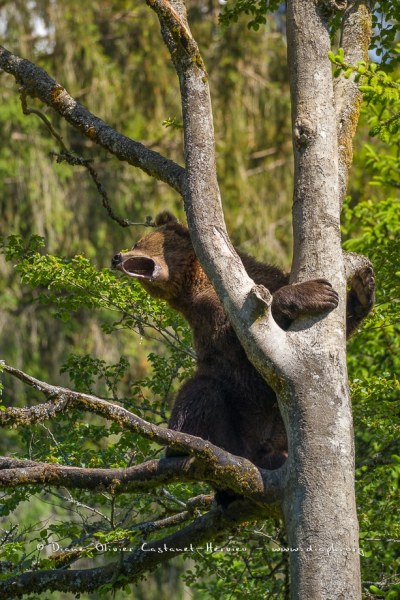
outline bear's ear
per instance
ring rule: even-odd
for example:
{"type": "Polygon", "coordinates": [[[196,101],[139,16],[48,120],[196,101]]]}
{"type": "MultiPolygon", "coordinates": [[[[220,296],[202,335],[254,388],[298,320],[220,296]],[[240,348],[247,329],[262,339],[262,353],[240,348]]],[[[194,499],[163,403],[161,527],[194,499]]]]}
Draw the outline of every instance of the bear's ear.
{"type": "Polygon", "coordinates": [[[178,223],[178,219],[171,213],[167,210],[165,210],[158,214],[155,218],[155,226],[158,227],[169,224],[178,223]]]}

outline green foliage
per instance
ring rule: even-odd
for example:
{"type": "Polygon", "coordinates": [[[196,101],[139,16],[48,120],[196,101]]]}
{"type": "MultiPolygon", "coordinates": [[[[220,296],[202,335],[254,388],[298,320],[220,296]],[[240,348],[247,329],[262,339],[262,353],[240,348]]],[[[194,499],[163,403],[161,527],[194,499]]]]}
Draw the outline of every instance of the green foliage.
{"type": "Polygon", "coordinates": [[[243,599],[262,598],[283,598],[287,589],[287,581],[288,553],[283,550],[285,546],[283,534],[274,524],[264,524],[260,529],[255,523],[241,528],[240,535],[232,536],[220,542],[210,543],[199,551],[200,559],[194,565],[186,570],[184,578],[189,587],[199,590],[203,593],[202,597],[218,600],[222,598],[243,599]]]}
{"type": "Polygon", "coordinates": [[[37,252],[37,248],[44,246],[44,240],[34,235],[26,244],[20,236],[14,236],[2,240],[2,250],[7,260],[19,261],[14,266],[16,272],[20,274],[22,283],[32,288],[39,289],[38,301],[49,306],[56,316],[64,321],[70,320],[74,312],[83,309],[107,309],[118,313],[119,320],[114,322],[105,321],[104,328],[107,333],[117,330],[131,328],[144,335],[146,328],[159,332],[166,342],[178,346],[181,351],[190,355],[190,335],[184,321],[165,304],[157,302],[148,295],[138,283],[125,277],[117,278],[110,269],[99,270],[82,254],[67,259],[37,252]]]}
{"type": "Polygon", "coordinates": [[[337,78],[343,73],[344,77],[348,78],[354,75],[354,80],[359,84],[359,88],[369,106],[369,112],[370,136],[379,136],[384,143],[395,144],[400,136],[400,84],[390,75],[373,63],[369,64],[362,61],[355,66],[346,62],[343,49],[339,48],[338,53],[329,52],[329,58],[336,67],[334,74],[337,78]]]}
{"type": "Polygon", "coordinates": [[[365,359],[359,364],[354,364],[354,369],[363,375],[373,375],[377,371],[393,370],[394,353],[390,351],[391,345],[388,341],[396,338],[400,325],[399,319],[400,297],[400,273],[397,267],[400,254],[399,245],[400,222],[399,215],[400,200],[396,198],[389,198],[379,201],[367,200],[357,203],[353,209],[349,206],[345,212],[344,231],[349,238],[344,245],[347,250],[361,252],[367,255],[372,261],[375,267],[378,293],[377,305],[372,316],[365,327],[363,335],[370,331],[371,345],[364,339],[361,349],[365,359]],[[362,234],[357,237],[350,237],[351,233],[359,232],[362,225],[362,234]],[[366,363],[367,356],[371,357],[366,363]]]}
{"type": "Polygon", "coordinates": [[[36,235],[32,235],[27,241],[23,240],[21,236],[15,235],[11,235],[8,239],[3,236],[0,236],[0,250],[4,253],[6,260],[10,261],[16,258],[25,257],[28,259],[37,252],[40,248],[44,247],[45,243],[44,239],[40,236],[36,235]]]}
{"type": "Polygon", "coordinates": [[[220,17],[220,21],[223,25],[227,26],[238,21],[239,17],[243,14],[252,16],[252,20],[248,22],[248,28],[257,31],[261,25],[265,25],[267,21],[267,13],[272,12],[277,10],[281,4],[280,0],[229,0],[223,7],[220,17]]]}
{"type": "Polygon", "coordinates": [[[92,391],[92,387],[95,382],[95,378],[104,381],[109,392],[115,396],[118,384],[126,373],[129,367],[129,362],[125,357],[121,357],[117,364],[109,365],[103,360],[87,355],[83,356],[75,354],[70,354],[67,360],[61,368],[61,373],[68,372],[70,378],[74,385],[74,389],[78,391],[92,391]]]}
{"type": "Polygon", "coordinates": [[[377,66],[361,63],[355,67],[346,63],[343,50],[334,55],[329,58],[337,68],[336,75],[353,76],[359,84],[365,100],[362,111],[362,118],[369,130],[369,138],[356,158],[355,169],[369,174],[370,181],[365,190],[353,186],[353,196],[347,198],[344,210],[343,232],[345,249],[367,255],[374,265],[377,289],[377,303],[372,315],[349,343],[349,374],[351,378],[357,453],[357,492],[361,537],[363,578],[370,597],[396,597],[399,580],[395,565],[398,560],[400,531],[397,515],[400,475],[398,457],[400,453],[400,421],[398,407],[400,396],[400,273],[400,200],[396,191],[399,187],[399,164],[400,136],[398,122],[400,111],[399,83],[377,66]]]}
{"type": "Polygon", "coordinates": [[[371,49],[376,55],[382,64],[387,65],[391,68],[400,61],[400,56],[396,42],[398,35],[400,8],[400,4],[399,0],[379,0],[372,5],[374,9],[372,17],[373,33],[371,43],[371,49]]]}
{"type": "Polygon", "coordinates": [[[182,122],[177,120],[176,117],[170,117],[166,119],[165,119],[162,124],[167,128],[170,127],[174,129],[181,129],[183,128],[183,124],[182,122]]]}

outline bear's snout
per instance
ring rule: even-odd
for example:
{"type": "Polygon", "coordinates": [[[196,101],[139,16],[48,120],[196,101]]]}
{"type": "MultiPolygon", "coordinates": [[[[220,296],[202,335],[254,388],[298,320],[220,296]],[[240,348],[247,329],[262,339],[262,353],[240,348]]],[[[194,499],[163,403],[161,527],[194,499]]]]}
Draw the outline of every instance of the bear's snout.
{"type": "Polygon", "coordinates": [[[111,266],[112,268],[116,268],[122,261],[122,255],[123,254],[119,253],[115,255],[114,256],[111,261],[111,266]]]}

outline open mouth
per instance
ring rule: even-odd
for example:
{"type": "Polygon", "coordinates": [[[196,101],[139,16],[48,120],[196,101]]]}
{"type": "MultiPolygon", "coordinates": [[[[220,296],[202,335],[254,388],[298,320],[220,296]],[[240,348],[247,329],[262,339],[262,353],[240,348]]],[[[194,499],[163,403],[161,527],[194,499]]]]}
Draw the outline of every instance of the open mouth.
{"type": "Polygon", "coordinates": [[[139,257],[131,257],[127,259],[122,263],[121,268],[128,276],[140,278],[151,279],[155,276],[156,272],[156,267],[155,263],[152,259],[145,257],[137,256],[139,257]]]}

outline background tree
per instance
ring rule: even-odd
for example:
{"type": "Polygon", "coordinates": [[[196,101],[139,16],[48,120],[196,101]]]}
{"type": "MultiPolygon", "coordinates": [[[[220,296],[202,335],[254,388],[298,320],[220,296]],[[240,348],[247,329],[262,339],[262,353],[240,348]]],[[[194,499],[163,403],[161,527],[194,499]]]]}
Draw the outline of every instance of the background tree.
{"type": "MultiPolygon", "coordinates": [[[[27,253],[25,244],[18,243],[18,240],[11,239],[11,244],[8,245],[8,256],[13,258],[15,262],[16,258],[19,255],[22,259],[18,267],[23,276],[25,283],[31,285],[42,285],[41,296],[43,296],[43,288],[51,287],[46,299],[48,306],[53,307],[60,316],[63,316],[65,319],[72,309],[78,309],[78,328],[76,324],[70,322],[67,326],[67,339],[75,341],[79,347],[81,345],[81,352],[92,348],[88,348],[88,343],[86,341],[83,346],[81,341],[90,336],[85,335],[80,337],[78,332],[82,323],[85,322],[88,308],[93,313],[93,308],[97,307],[101,309],[106,306],[112,306],[123,312],[125,318],[118,324],[114,324],[115,318],[105,315],[103,318],[107,330],[126,327],[136,327],[142,335],[144,326],[151,320],[146,316],[143,317],[144,310],[138,319],[137,311],[135,311],[136,318],[130,316],[132,302],[135,302],[138,308],[137,294],[141,295],[136,289],[134,297],[127,284],[119,285],[105,273],[100,276],[88,264],[81,256],[74,259],[71,264],[49,257],[40,258],[35,252],[35,247],[31,245],[32,253],[27,253]],[[63,294],[60,296],[59,291],[63,290],[63,294]]],[[[289,193],[284,193],[285,187],[282,182],[289,186],[290,172],[283,168],[287,164],[285,160],[279,165],[275,165],[275,169],[281,169],[284,174],[284,179],[281,177],[274,179],[274,183],[270,183],[268,167],[265,171],[260,170],[244,178],[243,175],[246,174],[241,162],[243,161],[242,152],[238,152],[236,144],[240,130],[240,121],[236,122],[231,134],[226,133],[230,125],[229,119],[226,118],[231,110],[232,101],[237,98],[237,91],[240,90],[246,107],[246,92],[248,91],[251,99],[248,115],[252,115],[251,120],[248,116],[244,122],[243,131],[247,133],[253,131],[253,134],[249,138],[255,144],[252,146],[249,144],[246,145],[255,148],[255,156],[251,157],[250,155],[248,161],[258,161],[263,159],[262,153],[264,151],[263,144],[265,139],[274,139],[272,133],[273,129],[269,130],[269,122],[267,127],[268,133],[259,126],[268,122],[259,119],[258,114],[262,114],[266,106],[260,98],[259,103],[254,102],[254,97],[252,95],[254,91],[252,88],[249,89],[248,83],[240,87],[242,80],[235,70],[235,65],[239,63],[244,54],[242,38],[240,38],[236,32],[236,38],[234,32],[239,30],[231,30],[226,39],[226,52],[228,53],[226,72],[222,69],[220,90],[223,98],[223,92],[226,90],[226,103],[217,101],[217,124],[219,115],[221,116],[221,123],[225,122],[226,129],[222,129],[225,134],[223,142],[221,136],[220,144],[226,144],[220,147],[229,149],[226,154],[229,156],[225,159],[225,156],[223,158],[224,167],[220,170],[225,176],[223,189],[224,205],[231,208],[229,214],[231,219],[239,219],[243,217],[243,221],[236,220],[236,227],[240,227],[236,236],[243,235],[242,241],[249,237],[250,230],[252,235],[255,230],[255,224],[249,214],[245,211],[248,210],[247,204],[243,203],[240,204],[240,212],[237,207],[239,206],[236,198],[245,196],[241,193],[240,196],[238,194],[241,190],[237,186],[246,185],[246,197],[253,198],[252,212],[256,215],[265,213],[267,208],[265,204],[257,204],[254,206],[254,199],[258,193],[260,184],[266,185],[273,190],[279,187],[279,194],[277,190],[275,197],[283,198],[285,195],[287,200],[289,193]],[[253,196],[251,197],[251,186],[248,187],[253,178],[257,178],[257,185],[254,186],[253,196]],[[232,86],[226,86],[226,74],[232,80],[232,86]],[[230,51],[237,61],[229,63],[230,51]],[[242,157],[237,164],[234,157],[237,160],[238,154],[242,157]],[[224,203],[231,198],[232,205],[224,203]],[[228,145],[228,140],[232,139],[232,146],[228,145]],[[236,55],[233,50],[235,48],[234,44],[236,42],[236,55]],[[221,113],[219,113],[218,106],[222,107],[221,113]],[[253,124],[253,128],[249,127],[250,122],[253,124]],[[227,170],[224,171],[226,163],[227,170]],[[271,188],[271,185],[276,186],[271,188]],[[257,134],[260,133],[258,138],[257,134]],[[261,153],[261,156],[257,152],[261,153]]],[[[72,375],[75,384],[86,390],[96,389],[97,392],[105,388],[95,383],[95,378],[98,376],[107,383],[107,395],[111,394],[115,398],[118,377],[125,371],[125,381],[122,389],[129,390],[128,407],[138,409],[137,405],[140,402],[142,407],[140,410],[148,411],[145,414],[149,415],[149,411],[157,413],[157,409],[160,408],[159,413],[160,422],[165,419],[164,412],[171,387],[164,384],[167,382],[172,382],[180,364],[181,356],[187,356],[186,368],[190,369],[190,351],[187,349],[187,338],[182,330],[182,325],[176,318],[160,309],[152,303],[150,307],[146,304],[149,301],[142,295],[141,299],[143,306],[150,309],[152,315],[151,324],[168,337],[169,329],[163,329],[163,326],[172,325],[179,328],[173,341],[178,342],[178,351],[175,353],[175,361],[171,360],[170,356],[160,358],[153,355],[153,364],[157,375],[151,384],[151,394],[157,393],[160,397],[159,403],[150,406],[145,391],[143,399],[143,381],[142,384],[136,385],[132,388],[130,379],[126,375],[126,369],[123,368],[127,366],[123,362],[114,367],[108,367],[99,360],[94,360],[87,357],[84,360],[71,357],[66,364],[67,369],[72,375]],[[182,344],[184,349],[182,353],[182,344]]],[[[27,428],[25,432],[26,445],[28,448],[28,457],[37,459],[55,461],[64,464],[90,464],[91,466],[126,466],[132,464],[132,460],[139,463],[154,452],[154,447],[137,438],[137,440],[132,440],[132,437],[123,436],[115,446],[112,453],[100,440],[101,437],[108,433],[103,427],[95,424],[95,422],[90,423],[88,427],[80,426],[78,421],[75,431],[72,432],[72,438],[65,435],[65,427],[50,431],[39,428],[41,435],[36,432],[32,435],[32,427],[27,428]],[[92,440],[88,448],[87,435],[89,429],[92,440]],[[135,452],[132,454],[132,442],[135,441],[135,452]],[[75,449],[79,448],[84,450],[83,454],[75,449]],[[100,444],[101,454],[98,450],[100,444]],[[35,448],[32,456],[32,448],[35,448]],[[86,443],[82,446],[83,441],[86,443]]],[[[57,49],[63,48],[62,41],[64,39],[64,44],[67,44],[67,32],[71,31],[68,19],[73,21],[77,31],[76,40],[73,41],[77,44],[76,50],[65,51],[62,61],[63,69],[58,77],[64,83],[65,82],[64,72],[67,58],[73,56],[80,65],[87,64],[89,90],[82,84],[84,77],[75,76],[75,82],[71,81],[72,86],[76,86],[78,81],[81,84],[84,96],[86,94],[89,98],[96,98],[99,102],[102,94],[100,93],[101,81],[99,85],[98,75],[94,69],[96,62],[104,53],[106,56],[112,56],[113,50],[116,54],[114,56],[117,56],[117,51],[121,49],[121,43],[119,45],[115,41],[116,38],[118,40],[118,35],[115,35],[116,29],[125,23],[128,28],[132,23],[131,14],[118,15],[117,17],[108,19],[109,24],[115,26],[114,33],[108,31],[104,29],[108,25],[103,23],[103,28],[101,32],[105,34],[100,36],[98,23],[94,20],[94,25],[88,29],[87,24],[94,16],[81,11],[82,16],[82,26],[80,30],[76,22],[76,8],[71,4],[71,12],[65,11],[65,4],[63,4],[63,15],[61,19],[61,12],[58,12],[59,36],[57,37],[59,45],[57,49]],[[82,52],[79,51],[79,42],[86,39],[85,36],[89,30],[100,43],[93,45],[84,42],[82,52]],[[88,56],[92,48],[96,48],[93,56],[88,56]],[[62,34],[64,19],[67,25],[64,30],[64,38],[62,34]],[[92,89],[93,82],[97,85],[92,89]],[[100,53],[98,49],[100,47],[102,51],[100,53]],[[107,53],[104,48],[107,48],[107,53]],[[94,78],[92,73],[95,73],[94,78]]],[[[104,264],[104,260],[109,261],[110,250],[107,248],[103,248],[106,234],[104,228],[106,227],[103,216],[100,212],[88,208],[86,218],[82,218],[82,222],[75,224],[75,231],[80,233],[77,236],[77,250],[82,250],[82,241],[98,236],[98,242],[97,239],[93,241],[93,245],[84,248],[88,254],[95,254],[100,264],[104,264]],[[93,223],[93,219],[98,214],[98,223],[93,223]],[[96,246],[100,244],[100,248],[96,246]]],[[[116,537],[121,540],[126,540],[126,536],[132,536],[132,523],[128,534],[123,532],[121,524],[126,523],[126,514],[132,515],[132,497],[125,498],[122,501],[122,510],[120,516],[125,508],[124,518],[116,519],[115,517],[118,511],[116,510],[116,498],[112,495],[106,501],[109,501],[111,513],[113,516],[108,521],[105,519],[106,525],[99,528],[99,521],[90,524],[87,518],[84,521],[84,534],[93,536],[93,532],[103,541],[111,534],[110,540],[116,537]]],[[[230,556],[204,557],[208,568],[218,569],[221,562],[225,571],[229,563],[232,584],[225,582],[224,585],[227,585],[230,593],[239,594],[235,585],[242,589],[241,580],[244,572],[248,573],[249,593],[254,593],[254,590],[260,582],[254,574],[254,569],[246,564],[246,561],[232,561],[230,556]]],[[[269,550],[269,563],[264,560],[264,564],[255,562],[253,563],[253,567],[258,564],[257,568],[262,568],[263,582],[263,592],[269,592],[271,595],[284,593],[280,591],[280,582],[282,582],[282,578],[279,578],[280,571],[285,570],[285,561],[279,558],[271,561],[271,550],[269,550]],[[274,581],[270,579],[266,581],[265,577],[269,571],[278,572],[278,578],[274,581]]],[[[283,123],[288,112],[278,113],[288,105],[282,102],[280,92],[271,95],[271,85],[265,84],[266,79],[263,80],[258,69],[263,65],[267,71],[264,75],[273,76],[272,64],[263,60],[256,64],[255,74],[260,87],[260,92],[265,94],[268,91],[268,111],[272,111],[275,104],[277,114],[283,114],[283,123]]],[[[10,308],[21,322],[25,316],[25,322],[29,322],[32,313],[32,306],[36,306],[32,301],[36,299],[37,292],[24,292],[24,297],[20,300],[19,307],[15,310],[15,299],[7,292],[8,301],[10,308]]],[[[379,203],[380,214],[384,213],[386,225],[382,227],[385,232],[387,243],[390,245],[390,239],[393,240],[393,249],[395,259],[398,255],[395,247],[397,221],[393,220],[393,202],[387,202],[387,210],[385,211],[382,203],[379,203]]],[[[41,218],[37,210],[39,195],[32,194],[33,209],[27,206],[26,218],[20,218],[21,212],[19,211],[18,219],[21,219],[22,231],[24,234],[29,233],[29,215],[31,214],[37,219],[36,232],[45,233],[42,223],[48,224],[51,222],[46,213],[46,219],[41,218]]],[[[58,225],[58,232],[64,232],[60,237],[57,233],[53,233],[53,240],[58,243],[60,238],[65,244],[71,243],[73,249],[74,223],[81,215],[85,215],[81,205],[79,205],[79,212],[76,206],[73,206],[69,210],[71,226],[68,227],[68,235],[65,236],[67,229],[58,225]]],[[[9,559],[16,560],[16,558],[21,566],[17,568],[24,570],[31,567],[34,557],[29,555],[26,551],[26,546],[20,546],[20,553],[16,552],[16,545],[7,547],[12,538],[10,533],[6,534],[6,551],[9,552],[9,559]],[[24,558],[21,562],[21,556],[24,558]]],[[[391,420],[393,418],[393,400],[395,399],[393,388],[393,376],[379,377],[379,388],[382,392],[381,396],[385,393],[387,401],[382,405],[383,411],[390,411],[391,420]]],[[[392,580],[387,578],[392,576],[390,570],[383,574],[380,566],[374,567],[374,556],[368,559],[370,576],[365,578],[368,581],[375,583],[383,583],[387,589],[392,580]]],[[[47,369],[46,362],[41,357],[46,357],[45,348],[39,346],[37,355],[29,351],[29,361],[21,361],[19,364],[24,364],[24,368],[31,362],[33,363],[33,373],[38,373],[42,375],[44,368],[47,369]]],[[[65,535],[69,540],[73,540],[71,546],[80,545],[82,537],[78,536],[75,528],[75,534],[71,527],[64,525],[64,528],[57,531],[53,525],[48,529],[41,527],[43,539],[54,530],[59,536],[65,535]]],[[[140,509],[142,516],[147,507],[148,513],[154,515],[154,511],[150,503],[155,501],[160,502],[158,495],[154,496],[141,497],[134,510],[140,509]]],[[[284,146],[276,148],[273,144],[272,149],[275,149],[271,154],[268,154],[270,148],[267,147],[265,157],[278,155],[284,150],[287,152],[287,144],[288,134],[283,133],[286,131],[282,126],[277,126],[274,135],[276,136],[281,133],[284,146]]],[[[126,122],[130,120],[125,116],[132,111],[133,114],[132,119],[141,119],[138,117],[138,111],[133,110],[138,104],[127,102],[125,107],[126,112],[121,110],[114,114],[124,114],[124,122],[121,125],[126,132],[126,122]]],[[[199,19],[199,35],[196,34],[197,39],[201,40],[202,31],[208,27],[213,30],[215,36],[215,19],[205,21],[203,17],[199,19]]],[[[377,468],[381,469],[381,465],[362,465],[364,477],[372,478],[376,483],[377,468]]],[[[371,515],[376,516],[376,513],[371,512],[372,499],[367,492],[371,490],[371,486],[367,485],[363,488],[367,507],[368,517],[365,522],[371,522],[371,515]]],[[[395,442],[397,430],[394,424],[391,430],[392,435],[392,446],[384,446],[386,460],[390,458],[390,453],[396,453],[395,442]]],[[[147,52],[158,47],[155,42],[157,32],[152,23],[152,27],[149,27],[149,33],[147,34],[147,40],[153,34],[152,44],[146,45],[145,39],[142,40],[147,52]]],[[[365,371],[369,366],[371,359],[365,356],[364,348],[362,352],[359,350],[357,359],[359,368],[365,371]],[[362,355],[360,362],[360,354],[362,355]]],[[[27,497],[32,490],[25,491],[21,494],[21,490],[14,494],[8,505],[8,509],[13,508],[16,503],[27,497]]],[[[394,563],[392,562],[394,556],[391,549],[396,547],[388,542],[385,545],[386,560],[389,570],[394,563]]],[[[393,298],[396,298],[396,287],[393,281],[393,275],[391,271],[390,274],[387,271],[386,288],[388,293],[394,292],[393,298]]],[[[93,5],[99,9],[93,11],[99,22],[108,20],[102,17],[107,16],[107,18],[112,16],[105,12],[105,6],[93,5]]],[[[256,533],[253,528],[246,534],[249,539],[257,537],[256,545],[259,547],[260,537],[267,534],[265,529],[256,533]]],[[[277,213],[272,212],[275,210],[281,210],[281,214],[285,215],[284,207],[277,203],[267,211],[273,222],[277,213]]],[[[93,508],[93,494],[90,496],[80,496],[74,505],[76,506],[85,502],[93,508]]],[[[363,431],[363,433],[360,432],[360,439],[363,438],[364,450],[367,453],[367,460],[370,454],[368,434],[363,431]]],[[[117,226],[115,226],[113,235],[115,236],[116,241],[111,246],[113,249],[121,245],[121,230],[117,230],[117,226]]],[[[391,329],[379,327],[378,332],[384,335],[387,330],[390,339],[393,342],[396,339],[396,331],[391,329]]],[[[68,181],[68,177],[72,177],[70,168],[65,168],[65,165],[57,166],[57,169],[63,169],[63,175],[61,181],[68,181]]],[[[11,6],[8,7],[10,14],[10,24],[13,17],[21,18],[21,22],[23,21],[24,11],[15,12],[11,6]]],[[[147,75],[147,72],[141,68],[142,62],[137,58],[138,75],[134,74],[137,80],[147,75]]],[[[276,79],[279,86],[277,89],[281,89],[280,79],[286,79],[285,71],[279,68],[276,71],[276,79]]],[[[72,188],[70,193],[65,193],[65,206],[68,207],[71,200],[77,195],[72,188]]],[[[49,60],[51,53],[47,44],[44,44],[45,52],[42,45],[42,60],[49,60]]],[[[214,593],[216,598],[222,593],[220,587],[217,586],[213,592],[213,587],[207,587],[207,593],[214,593]]],[[[37,25],[32,26],[31,15],[25,14],[25,28],[27,23],[30,23],[30,27],[37,33],[37,25]]],[[[264,544],[258,552],[265,559],[268,556],[268,545],[264,544]]],[[[44,4],[37,3],[36,9],[44,11],[40,14],[48,15],[48,7],[44,4]]],[[[76,149],[81,153],[82,138],[75,135],[73,143],[78,145],[76,149]]],[[[19,396],[21,391],[18,387],[14,390],[9,383],[7,389],[11,397],[18,393],[19,396]]],[[[46,344],[42,342],[46,339],[44,335],[36,334],[36,339],[31,340],[45,346],[46,344]]],[[[20,121],[29,128],[34,127],[33,117],[20,121]]],[[[369,240],[375,244],[377,235],[379,240],[382,231],[378,228],[369,240]]],[[[387,435],[387,427],[385,428],[386,412],[380,414],[379,423],[381,423],[387,435]]],[[[384,520],[385,532],[393,532],[393,524],[384,520]]],[[[67,556],[58,557],[58,560],[75,560],[80,554],[71,556],[71,553],[67,556]]],[[[108,65],[109,78],[114,84],[118,83],[115,75],[114,79],[110,73],[114,63],[111,61],[111,66],[108,65]]],[[[179,157],[179,154],[175,157],[173,153],[173,147],[162,151],[173,159],[179,157]]],[[[252,243],[257,243],[259,240],[256,235],[251,243],[248,240],[245,246],[246,250],[252,249],[252,243]]],[[[362,383],[359,388],[363,402],[362,406],[365,406],[366,396],[362,383]]],[[[397,473],[395,464],[389,464],[390,472],[394,474],[391,480],[395,481],[396,473],[397,473]]],[[[157,62],[161,52],[158,48],[152,61],[160,67],[161,62],[157,62]]],[[[167,132],[173,132],[173,135],[178,136],[175,139],[179,139],[180,128],[167,129],[167,132]]],[[[272,39],[274,44],[282,38],[281,34],[270,36],[270,43],[272,39]]],[[[254,38],[254,52],[256,52],[260,43],[260,37],[254,38]]],[[[194,23],[196,23],[196,16],[199,17],[202,13],[198,9],[196,14],[196,7],[193,7],[194,23]]],[[[153,196],[157,190],[155,185],[147,183],[146,185],[153,185],[153,189],[148,190],[149,196],[153,196]]],[[[121,86],[121,97],[125,95],[130,85],[121,86]]],[[[371,414],[363,415],[364,422],[371,423],[371,414]]],[[[159,124],[162,117],[164,120],[166,113],[161,105],[159,124]]],[[[245,55],[244,68],[247,72],[250,62],[245,55]]],[[[175,501],[170,498],[169,500],[172,504],[162,508],[170,511],[175,501]]],[[[221,54],[216,53],[215,62],[224,63],[221,59],[221,54]]],[[[47,333],[49,328],[49,318],[43,321],[47,333]]],[[[209,7],[209,14],[214,17],[216,12],[215,8],[209,7]]],[[[47,355],[54,354],[54,344],[49,344],[51,352],[47,352],[47,355]]],[[[156,133],[149,135],[150,138],[159,138],[159,128],[156,133]]],[[[391,493],[386,496],[389,502],[394,489],[389,487],[388,491],[391,493]]],[[[148,10],[142,20],[140,32],[143,31],[142,23],[148,18],[148,10]]],[[[261,41],[263,42],[268,39],[268,32],[261,36],[261,41]]],[[[101,116],[104,117],[107,113],[103,104],[101,109],[101,116]]],[[[9,175],[9,164],[6,158],[4,167],[9,175]]],[[[103,93],[104,100],[108,100],[105,83],[103,93]]],[[[61,326],[59,332],[55,332],[54,339],[60,339],[61,326]]],[[[132,214],[132,221],[136,218],[133,210],[129,210],[130,218],[132,214]]],[[[96,498],[96,505],[103,502],[103,497],[96,498]]],[[[53,374],[55,365],[60,363],[56,356],[53,364],[53,374]]],[[[266,227],[260,222],[260,230],[264,233],[266,227]]],[[[97,67],[99,73],[104,71],[104,62],[101,67],[97,67]]],[[[4,202],[11,198],[11,195],[3,195],[4,202]]],[[[11,218],[13,211],[9,212],[8,223],[14,220],[11,218]]],[[[367,388],[371,391],[376,389],[374,383],[367,388]]],[[[129,132],[132,137],[142,137],[142,134],[137,135],[129,132]]],[[[281,221],[280,226],[285,224],[287,217],[283,217],[283,221],[281,221]]],[[[30,349],[35,348],[35,344],[24,346],[30,349]]],[[[210,67],[209,70],[211,74],[211,84],[214,71],[210,67]]],[[[11,348],[7,349],[7,360],[9,356],[12,356],[10,352],[11,348]]],[[[172,524],[171,521],[158,526],[167,526],[172,524]]],[[[128,212],[122,205],[121,214],[128,212]]],[[[352,228],[354,234],[355,225],[348,225],[348,229],[352,228]]],[[[265,246],[271,245],[268,242],[271,238],[269,234],[265,246]]],[[[159,73],[157,73],[157,77],[152,79],[156,85],[159,73]]],[[[146,109],[149,110],[148,104],[143,107],[145,115],[146,109]]],[[[107,165],[107,172],[112,172],[110,165],[107,165]]],[[[163,185],[162,192],[165,194],[167,188],[163,185]]],[[[103,339],[98,334],[94,338],[99,340],[103,339]]],[[[109,112],[115,105],[108,105],[109,112]]],[[[88,177],[83,179],[92,185],[88,177]]],[[[121,34],[122,40],[126,39],[126,35],[121,34]]],[[[129,73],[129,68],[124,68],[124,72],[129,73]]],[[[362,242],[366,248],[368,245],[365,240],[362,242]]],[[[47,165],[47,158],[44,158],[43,163],[47,165]]],[[[48,177],[42,177],[41,180],[47,181],[48,177]]],[[[166,87],[170,86],[170,79],[167,77],[168,85],[166,87]]],[[[62,134],[66,140],[65,135],[71,135],[66,132],[62,134]]],[[[90,326],[93,332],[93,318],[90,326]]],[[[57,4],[52,3],[52,11],[57,4]]],[[[65,127],[60,122],[59,129],[65,127]]],[[[85,152],[89,152],[90,148],[84,148],[85,152]]],[[[179,374],[182,378],[185,376],[184,372],[179,374]]],[[[139,182],[141,186],[144,185],[144,180],[139,182]]],[[[373,422],[376,428],[376,415],[373,422]]],[[[126,245],[130,244],[130,239],[127,239],[126,245]]],[[[233,238],[236,243],[241,239],[233,238]]],[[[389,375],[397,370],[388,371],[389,375]]],[[[378,528],[380,537],[383,532],[378,528]]],[[[140,11],[145,10],[143,7],[136,10],[140,11]]],[[[93,108],[94,103],[90,102],[90,107],[93,108]]],[[[20,156],[14,152],[11,156],[20,156]]],[[[82,183],[82,177],[76,187],[82,183]]],[[[171,203],[177,200],[171,197],[171,203]]],[[[11,138],[18,140],[18,135],[11,138]]],[[[65,353],[64,348],[61,348],[61,353],[65,353]]],[[[125,190],[127,189],[127,180],[125,182],[125,190]]],[[[234,227],[235,220],[230,221],[234,227]]],[[[269,258],[268,254],[263,256],[263,258],[269,258]]],[[[392,314],[393,320],[395,319],[395,312],[392,314]]],[[[86,551],[91,553],[92,547],[86,551]]],[[[37,168],[30,171],[38,172],[37,168]]],[[[287,248],[288,242],[282,247],[287,248]]],[[[279,123],[275,117],[274,123],[279,123]]],[[[131,336],[129,336],[129,343],[131,344],[131,336]]],[[[24,398],[21,396],[21,401],[24,403],[24,398]]],[[[115,93],[113,100],[118,97],[115,93]]],[[[121,4],[121,11],[125,7],[121,4]]],[[[283,261],[283,254],[279,260],[283,261]]],[[[17,103],[14,106],[14,115],[17,103]]],[[[222,124],[218,129],[221,132],[222,124]]],[[[64,203],[60,202],[61,209],[64,203]]],[[[41,563],[44,568],[47,564],[41,563]]],[[[51,147],[54,148],[54,143],[52,142],[51,147]]],[[[34,309],[35,312],[39,312],[37,308],[34,309]]],[[[23,36],[18,36],[23,41],[23,36]]],[[[177,95],[174,93],[171,96],[175,97],[177,95]]],[[[374,346],[373,342],[368,347],[374,346]]],[[[143,212],[141,212],[141,218],[143,218],[143,212]]],[[[390,264],[386,261],[386,267],[390,264]]],[[[156,416],[152,414],[152,420],[156,416]]],[[[390,479],[385,476],[387,482],[390,479]]],[[[18,537],[16,541],[18,543],[20,540],[18,537]]],[[[79,192],[79,199],[82,192],[79,192]]],[[[49,203],[46,206],[53,206],[49,203]]],[[[154,212],[152,209],[147,212],[154,212]]],[[[64,215],[61,218],[65,221],[64,215]]],[[[354,344],[357,344],[357,340],[354,341],[354,344]]],[[[219,89],[214,83],[214,87],[219,89]]],[[[123,198],[123,193],[119,195],[123,198]]],[[[110,349],[106,348],[106,353],[110,349]]],[[[5,403],[8,404],[7,397],[5,403]]],[[[31,534],[31,539],[35,534],[31,534]]],[[[51,23],[50,19],[46,22],[51,23]]],[[[209,66],[211,63],[206,61],[209,66]]],[[[92,515],[96,514],[93,510],[92,515]]],[[[145,81],[151,80],[151,77],[145,81]]],[[[155,107],[152,107],[152,110],[155,110],[155,107]]],[[[24,146],[29,148],[28,144],[24,146]]],[[[40,319],[37,319],[37,322],[40,322],[40,319]]],[[[391,462],[396,459],[390,459],[391,462]]],[[[104,509],[107,514],[107,508],[104,509]]],[[[143,535],[143,529],[140,530],[143,535]]],[[[21,532],[18,532],[18,535],[21,535],[21,532]]],[[[378,560],[375,560],[375,563],[377,564],[378,560]]],[[[217,147],[218,147],[218,139],[217,139],[217,147]]],[[[363,347],[359,345],[359,349],[363,347]]],[[[113,585],[113,581],[109,585],[113,585]]],[[[58,194],[55,194],[58,199],[58,194]]],[[[277,556],[272,553],[272,556],[277,556]]],[[[91,9],[88,10],[90,14],[91,9]]],[[[110,433],[114,432],[112,429],[110,433]]],[[[179,517],[181,519],[186,517],[179,517]]],[[[3,79],[6,80],[4,75],[3,79]]],[[[80,416],[77,417],[81,420],[80,416]]],[[[10,127],[10,123],[7,124],[10,127]]],[[[287,131],[287,125],[285,125],[287,131]]],[[[257,170],[257,166],[254,167],[257,170]]],[[[187,493],[189,495],[189,489],[187,493]]],[[[371,532],[371,528],[368,531],[371,532]]]]}

